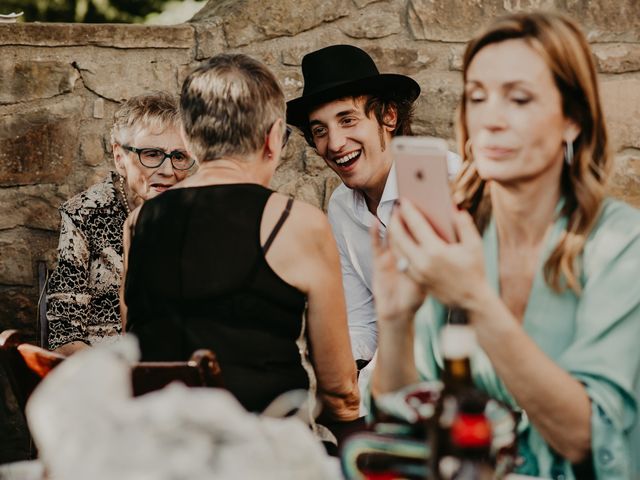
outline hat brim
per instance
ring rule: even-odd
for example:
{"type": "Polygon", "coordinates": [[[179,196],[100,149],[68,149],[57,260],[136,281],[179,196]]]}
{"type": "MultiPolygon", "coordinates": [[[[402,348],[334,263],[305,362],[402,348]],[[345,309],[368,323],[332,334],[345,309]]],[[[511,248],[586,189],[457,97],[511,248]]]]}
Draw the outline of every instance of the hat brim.
{"type": "Polygon", "coordinates": [[[420,93],[420,87],[416,81],[409,77],[398,74],[380,74],[371,77],[367,77],[330,86],[319,91],[290,100],[287,104],[287,123],[300,128],[308,123],[308,115],[311,109],[337,99],[355,95],[378,94],[384,94],[385,98],[405,100],[412,102],[416,100],[420,93]]]}

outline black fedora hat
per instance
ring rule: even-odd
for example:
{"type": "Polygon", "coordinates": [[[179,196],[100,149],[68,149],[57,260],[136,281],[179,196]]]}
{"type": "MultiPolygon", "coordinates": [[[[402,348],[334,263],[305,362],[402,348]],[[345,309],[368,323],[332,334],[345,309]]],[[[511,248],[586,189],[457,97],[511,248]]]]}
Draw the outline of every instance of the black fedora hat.
{"type": "Polygon", "coordinates": [[[350,45],[334,45],[309,53],[302,58],[302,70],[304,81],[303,96],[287,102],[287,123],[298,127],[307,124],[309,109],[342,97],[353,95],[382,93],[386,97],[397,99],[405,99],[411,102],[417,98],[420,92],[420,88],[416,81],[406,76],[398,74],[380,74],[373,60],[363,49],[350,45]]]}

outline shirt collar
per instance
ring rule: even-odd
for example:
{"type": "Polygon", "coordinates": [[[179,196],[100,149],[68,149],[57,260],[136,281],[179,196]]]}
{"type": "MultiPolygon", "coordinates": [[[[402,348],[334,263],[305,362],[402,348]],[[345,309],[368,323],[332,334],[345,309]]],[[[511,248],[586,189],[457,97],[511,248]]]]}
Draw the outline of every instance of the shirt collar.
{"type": "MultiPolygon", "coordinates": [[[[386,227],[394,203],[398,198],[395,163],[393,163],[387,177],[379,205],[377,211],[378,217],[386,227]]],[[[353,209],[357,217],[363,221],[366,225],[370,225],[373,215],[369,212],[364,195],[360,190],[352,190],[353,205],[353,209]]]]}

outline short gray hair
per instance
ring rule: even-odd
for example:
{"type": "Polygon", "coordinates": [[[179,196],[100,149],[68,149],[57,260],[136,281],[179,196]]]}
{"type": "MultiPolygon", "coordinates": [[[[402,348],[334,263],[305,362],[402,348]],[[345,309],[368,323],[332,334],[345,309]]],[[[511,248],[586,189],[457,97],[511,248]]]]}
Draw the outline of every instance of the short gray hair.
{"type": "Polygon", "coordinates": [[[111,129],[111,143],[128,144],[140,130],[145,129],[160,133],[170,127],[180,128],[179,102],[177,96],[161,91],[156,91],[132,97],[125,102],[116,112],[114,116],[114,123],[111,129]]]}
{"type": "Polygon", "coordinates": [[[209,59],[194,70],[183,83],[180,101],[180,108],[189,150],[201,162],[214,160],[229,156],[244,156],[257,151],[264,145],[265,136],[273,124],[279,119],[285,119],[285,102],[282,90],[274,74],[262,63],[244,54],[220,54],[209,59]]]}

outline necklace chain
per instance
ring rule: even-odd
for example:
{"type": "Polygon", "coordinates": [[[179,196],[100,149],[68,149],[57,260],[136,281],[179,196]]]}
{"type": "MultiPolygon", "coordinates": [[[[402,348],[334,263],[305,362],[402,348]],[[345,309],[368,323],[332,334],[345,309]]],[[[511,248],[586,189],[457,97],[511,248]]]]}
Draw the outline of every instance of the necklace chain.
{"type": "Polygon", "coordinates": [[[120,176],[119,181],[119,189],[122,196],[123,201],[127,217],[131,214],[131,210],[130,209],[125,191],[124,184],[125,181],[123,176],[120,176]]]}

